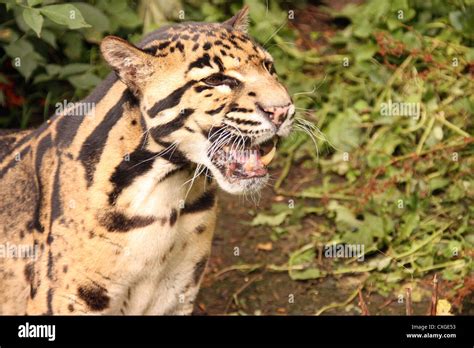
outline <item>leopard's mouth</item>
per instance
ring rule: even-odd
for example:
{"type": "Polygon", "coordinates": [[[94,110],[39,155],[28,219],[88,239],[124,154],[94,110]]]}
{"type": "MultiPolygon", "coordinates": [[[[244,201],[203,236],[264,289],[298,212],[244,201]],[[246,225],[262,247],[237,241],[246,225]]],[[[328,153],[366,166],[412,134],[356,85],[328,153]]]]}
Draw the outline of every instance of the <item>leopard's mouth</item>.
{"type": "Polygon", "coordinates": [[[212,163],[217,167],[226,180],[232,183],[240,180],[255,179],[266,177],[268,173],[268,166],[275,156],[277,143],[279,138],[276,136],[260,144],[255,144],[248,146],[239,146],[238,142],[231,142],[217,151],[211,159],[212,163]]]}

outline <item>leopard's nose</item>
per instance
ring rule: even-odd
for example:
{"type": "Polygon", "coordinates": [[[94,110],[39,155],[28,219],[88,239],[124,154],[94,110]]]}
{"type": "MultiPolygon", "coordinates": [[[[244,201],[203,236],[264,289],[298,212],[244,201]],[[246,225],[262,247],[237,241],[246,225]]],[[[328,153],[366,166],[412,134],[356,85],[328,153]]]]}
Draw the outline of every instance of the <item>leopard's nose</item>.
{"type": "Polygon", "coordinates": [[[282,124],[288,115],[291,104],[286,104],[288,105],[280,106],[274,106],[266,107],[261,105],[257,105],[266,115],[270,120],[273,123],[278,127],[282,124]]]}

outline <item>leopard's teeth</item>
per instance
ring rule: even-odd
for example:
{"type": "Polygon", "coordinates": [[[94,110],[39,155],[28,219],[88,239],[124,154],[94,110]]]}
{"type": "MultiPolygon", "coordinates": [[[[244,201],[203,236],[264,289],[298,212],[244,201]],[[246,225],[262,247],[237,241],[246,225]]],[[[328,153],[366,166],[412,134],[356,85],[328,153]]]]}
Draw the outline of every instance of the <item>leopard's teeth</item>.
{"type": "Polygon", "coordinates": [[[274,146],[270,151],[270,152],[260,158],[260,162],[264,164],[262,165],[267,165],[271,162],[275,155],[276,151],[276,147],[274,146]]]}

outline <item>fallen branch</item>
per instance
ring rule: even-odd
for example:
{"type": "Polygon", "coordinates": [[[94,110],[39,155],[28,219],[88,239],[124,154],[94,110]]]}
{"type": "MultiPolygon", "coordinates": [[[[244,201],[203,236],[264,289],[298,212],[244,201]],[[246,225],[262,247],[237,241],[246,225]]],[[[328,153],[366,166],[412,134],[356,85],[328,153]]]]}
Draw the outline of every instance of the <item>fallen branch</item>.
{"type": "Polygon", "coordinates": [[[406,315],[409,316],[413,315],[412,300],[411,292],[411,288],[409,287],[407,287],[406,290],[406,315]]]}
{"type": "Polygon", "coordinates": [[[240,264],[238,265],[233,265],[222,269],[213,275],[213,279],[215,280],[224,274],[231,271],[236,271],[236,270],[250,273],[264,266],[263,264],[240,264]]]}
{"type": "Polygon", "coordinates": [[[361,289],[359,287],[358,291],[359,301],[359,305],[361,309],[362,313],[363,316],[367,316],[370,315],[368,308],[364,300],[361,289]]]}
{"type": "Polygon", "coordinates": [[[249,280],[235,292],[229,300],[227,304],[224,313],[226,315],[233,301],[238,308],[239,305],[238,296],[246,289],[256,281],[262,279],[262,275],[260,274],[259,274],[249,280]]]}
{"type": "Polygon", "coordinates": [[[438,293],[438,278],[436,273],[433,278],[432,287],[432,295],[431,299],[430,312],[429,314],[432,316],[436,316],[437,311],[438,293]]]}
{"type": "Polygon", "coordinates": [[[317,316],[318,316],[322,314],[324,312],[330,309],[347,306],[349,304],[357,297],[359,290],[363,287],[360,287],[354,291],[344,302],[340,303],[334,302],[328,305],[324,306],[314,314],[317,316]]]}

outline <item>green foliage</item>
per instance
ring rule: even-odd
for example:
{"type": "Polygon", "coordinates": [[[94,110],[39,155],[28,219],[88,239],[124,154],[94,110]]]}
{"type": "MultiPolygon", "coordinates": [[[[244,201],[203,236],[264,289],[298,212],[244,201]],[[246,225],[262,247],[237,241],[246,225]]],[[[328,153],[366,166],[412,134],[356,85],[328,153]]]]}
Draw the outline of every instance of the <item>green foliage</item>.
{"type": "Polygon", "coordinates": [[[295,207],[259,213],[252,223],[270,226],[273,231],[269,238],[289,238],[287,234],[280,235],[279,231],[304,231],[302,224],[305,219],[323,218],[303,248],[288,256],[289,275],[295,280],[371,271],[369,281],[381,294],[387,294],[400,283],[438,271],[445,279],[459,282],[474,269],[469,252],[473,247],[473,214],[474,178],[472,172],[474,157],[473,137],[474,89],[470,69],[473,59],[472,2],[451,3],[436,1],[369,1],[363,5],[349,5],[339,12],[327,9],[334,17],[349,19],[349,25],[328,38],[328,44],[317,50],[300,51],[287,44],[295,33],[278,32],[272,40],[278,44],[277,67],[295,95],[300,117],[312,120],[323,132],[312,131],[317,139],[319,158],[310,139],[299,143],[300,135],[286,142],[282,151],[294,164],[279,178],[276,192],[296,201],[295,207]],[[318,245],[334,243],[364,245],[366,256],[363,264],[343,259],[335,259],[329,270],[314,263],[318,245]],[[389,101],[420,104],[420,117],[383,116],[380,109],[389,101]],[[321,182],[292,191],[291,171],[306,171],[305,177],[324,175],[321,182]],[[304,110],[314,108],[314,112],[304,110]]]}
{"type": "Polygon", "coordinates": [[[0,106],[8,112],[0,117],[0,125],[7,127],[27,127],[36,126],[55,112],[52,107],[57,101],[81,99],[104,78],[108,71],[100,56],[97,45],[106,34],[113,34],[131,37],[142,24],[142,20],[127,0],[78,2],[58,4],[51,0],[33,0],[23,1],[5,0],[0,3],[0,17],[2,24],[0,28],[0,49],[6,54],[1,61],[2,69],[0,76],[15,98],[6,98],[0,87],[0,106]]]}

